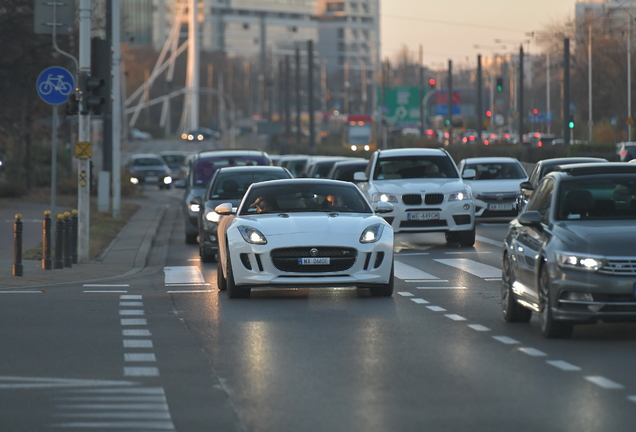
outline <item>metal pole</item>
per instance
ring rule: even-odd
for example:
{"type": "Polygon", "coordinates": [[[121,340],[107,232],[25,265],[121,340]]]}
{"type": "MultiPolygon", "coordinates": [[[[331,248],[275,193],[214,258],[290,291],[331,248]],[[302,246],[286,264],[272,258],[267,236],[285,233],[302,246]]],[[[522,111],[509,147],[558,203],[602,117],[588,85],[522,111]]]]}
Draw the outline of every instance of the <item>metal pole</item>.
{"type": "Polygon", "coordinates": [[[14,231],[14,263],[12,267],[12,276],[23,276],[22,251],[22,246],[23,224],[21,220],[22,216],[19,214],[15,214],[14,231]]]}
{"type": "Polygon", "coordinates": [[[448,131],[449,135],[446,144],[452,143],[452,131],[453,127],[452,122],[452,114],[453,98],[452,75],[452,60],[448,60],[448,98],[447,102],[448,110],[448,131]]]}
{"type": "Polygon", "coordinates": [[[588,142],[592,143],[593,137],[593,127],[592,104],[593,100],[592,91],[592,37],[591,24],[588,27],[588,106],[589,110],[588,115],[588,142]]]}
{"type": "Polygon", "coordinates": [[[482,93],[483,86],[482,69],[481,56],[480,53],[477,57],[477,90],[477,122],[478,140],[481,141],[482,139],[483,124],[483,120],[482,93]]]}
{"type": "Polygon", "coordinates": [[[71,246],[72,241],[71,232],[71,225],[70,212],[64,212],[64,238],[63,245],[64,267],[72,267],[71,246]]]}
{"type": "Polygon", "coordinates": [[[570,132],[568,123],[570,118],[570,68],[569,45],[569,38],[564,38],[564,69],[563,92],[563,137],[565,145],[570,144],[570,132]]]}
{"type": "Polygon", "coordinates": [[[309,155],[315,155],[315,130],[314,95],[314,84],[313,75],[314,63],[313,40],[309,40],[307,45],[308,53],[308,94],[309,128],[309,155]]]}
{"type": "Polygon", "coordinates": [[[51,211],[54,213],[56,204],[56,188],[57,166],[58,127],[59,123],[58,106],[53,104],[52,131],[52,147],[51,156],[52,160],[51,165],[51,185],[50,202],[51,211]]]}
{"type": "Polygon", "coordinates": [[[48,210],[44,212],[45,217],[43,218],[42,225],[43,229],[42,240],[42,256],[41,265],[43,270],[52,270],[52,264],[51,249],[52,245],[51,240],[51,233],[52,223],[50,215],[52,213],[48,210]]]}
{"type": "MultiPolygon", "coordinates": [[[[120,57],[120,0],[112,0],[112,14],[113,18],[112,37],[113,41],[112,68],[113,73],[112,84],[112,95],[113,99],[112,104],[112,159],[113,163],[111,180],[112,192],[112,209],[114,218],[121,218],[121,120],[120,57]]],[[[75,252],[77,255],[77,237],[76,239],[75,252]]]]}
{"type": "Polygon", "coordinates": [[[56,227],[55,242],[55,258],[53,262],[53,269],[62,269],[64,266],[64,259],[63,261],[64,249],[63,247],[64,243],[64,214],[58,214],[57,217],[56,227]]]}
{"type": "MultiPolygon", "coordinates": [[[[550,56],[549,51],[546,55],[546,99],[547,103],[546,110],[547,115],[551,115],[550,91],[550,82],[551,84],[550,75],[550,56]]],[[[552,117],[551,116],[547,124],[547,133],[550,134],[551,128],[552,117]]]]}
{"type": "Polygon", "coordinates": [[[71,213],[71,255],[72,263],[77,264],[78,262],[77,248],[78,226],[78,212],[75,208],[71,213]]]}
{"type": "MultiPolygon", "coordinates": [[[[89,259],[89,232],[90,210],[90,190],[89,177],[91,152],[90,131],[90,115],[81,113],[85,110],[86,99],[88,95],[84,94],[80,99],[81,103],[80,108],[78,134],[78,146],[90,151],[80,151],[78,158],[78,209],[80,214],[79,221],[78,258],[80,263],[89,259]]],[[[79,13],[79,76],[90,73],[91,43],[91,0],[80,0],[79,13]]]]}
{"type": "Polygon", "coordinates": [[[627,141],[631,143],[632,137],[632,124],[633,122],[631,110],[631,23],[632,19],[631,14],[628,18],[629,25],[628,23],[627,44],[627,83],[628,89],[627,93],[628,109],[628,132],[627,141]]]}
{"type": "Polygon", "coordinates": [[[519,123],[518,128],[519,142],[523,144],[524,124],[524,104],[523,99],[524,75],[523,56],[524,58],[523,46],[524,45],[520,44],[519,57],[519,78],[517,86],[518,96],[518,111],[519,123]]]}
{"type": "Polygon", "coordinates": [[[301,78],[300,55],[300,49],[296,47],[295,57],[296,69],[296,132],[296,143],[295,154],[301,149],[301,96],[301,78]]]}

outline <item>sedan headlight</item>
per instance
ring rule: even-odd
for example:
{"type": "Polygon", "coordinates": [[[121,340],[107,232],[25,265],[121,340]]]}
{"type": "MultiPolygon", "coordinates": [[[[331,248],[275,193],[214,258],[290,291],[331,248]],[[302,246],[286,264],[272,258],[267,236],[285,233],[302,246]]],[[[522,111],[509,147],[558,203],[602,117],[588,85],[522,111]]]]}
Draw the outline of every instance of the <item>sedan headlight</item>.
{"type": "Polygon", "coordinates": [[[459,192],[453,193],[452,192],[449,196],[448,201],[458,201],[471,200],[472,198],[472,194],[469,190],[465,190],[459,192]]]}
{"type": "Polygon", "coordinates": [[[208,211],[205,216],[205,219],[210,222],[219,223],[220,220],[222,216],[214,211],[208,211]]]}
{"type": "Polygon", "coordinates": [[[165,176],[163,180],[164,184],[168,185],[172,183],[172,179],[171,176],[165,176]]]}
{"type": "Polygon", "coordinates": [[[134,177],[131,177],[130,180],[131,183],[137,185],[135,184],[139,184],[139,182],[138,178],[134,177]]]}
{"type": "Polygon", "coordinates": [[[246,226],[238,226],[239,231],[245,241],[251,244],[260,244],[262,245],[267,244],[267,240],[263,234],[257,229],[252,227],[246,226]]]}
{"type": "Polygon", "coordinates": [[[588,255],[566,252],[555,252],[557,263],[560,267],[571,269],[589,271],[598,271],[606,262],[605,258],[601,256],[588,255]]]}
{"type": "Polygon", "coordinates": [[[360,237],[360,243],[373,243],[378,241],[381,237],[383,232],[384,226],[383,224],[374,224],[374,225],[367,227],[362,233],[360,237]]]}
{"type": "Polygon", "coordinates": [[[397,195],[378,192],[373,194],[372,199],[373,202],[377,202],[381,201],[393,203],[397,203],[398,201],[397,195]]]}
{"type": "Polygon", "coordinates": [[[200,205],[196,203],[191,203],[189,206],[190,211],[194,213],[198,213],[200,209],[200,205]]]}

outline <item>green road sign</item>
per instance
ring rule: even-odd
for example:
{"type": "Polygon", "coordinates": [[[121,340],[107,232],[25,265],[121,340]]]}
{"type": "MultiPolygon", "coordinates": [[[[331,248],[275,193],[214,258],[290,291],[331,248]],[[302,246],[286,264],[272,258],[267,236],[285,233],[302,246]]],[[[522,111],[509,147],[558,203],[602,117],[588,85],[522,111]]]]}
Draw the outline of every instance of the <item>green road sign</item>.
{"type": "MultiPolygon", "coordinates": [[[[407,87],[407,86],[401,87],[388,87],[384,89],[384,106],[388,124],[412,123],[420,122],[420,88],[416,86],[407,87]]],[[[383,89],[379,88],[379,99],[381,102],[382,90],[383,89]]]]}

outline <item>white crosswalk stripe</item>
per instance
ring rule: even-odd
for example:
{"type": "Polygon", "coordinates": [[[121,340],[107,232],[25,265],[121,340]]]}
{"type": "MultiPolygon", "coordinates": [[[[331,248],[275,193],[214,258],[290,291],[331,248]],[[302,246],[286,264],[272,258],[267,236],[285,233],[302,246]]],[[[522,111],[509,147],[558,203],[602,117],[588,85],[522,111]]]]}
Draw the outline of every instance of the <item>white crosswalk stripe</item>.
{"type": "Polygon", "coordinates": [[[204,285],[205,281],[203,276],[199,267],[195,266],[168,266],[164,267],[165,279],[165,284],[168,286],[176,285],[180,286],[191,285],[204,285]]]}
{"type": "Polygon", "coordinates": [[[501,269],[469,259],[463,258],[457,258],[455,259],[435,259],[434,261],[465,271],[481,278],[494,278],[501,277],[502,272],[501,269]]]}

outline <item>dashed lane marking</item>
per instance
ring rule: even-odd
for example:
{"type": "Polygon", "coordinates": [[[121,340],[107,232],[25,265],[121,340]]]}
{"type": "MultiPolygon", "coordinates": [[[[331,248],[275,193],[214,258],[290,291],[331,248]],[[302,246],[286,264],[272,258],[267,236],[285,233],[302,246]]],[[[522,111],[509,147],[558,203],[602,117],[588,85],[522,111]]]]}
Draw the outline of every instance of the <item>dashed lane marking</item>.
{"type": "Polygon", "coordinates": [[[122,336],[127,336],[131,337],[136,336],[140,337],[151,336],[151,332],[147,329],[123,329],[122,332],[122,336]]]}
{"type": "Polygon", "coordinates": [[[145,314],[144,310],[119,310],[119,315],[126,316],[134,316],[145,315],[145,314]]]}
{"type": "Polygon", "coordinates": [[[449,282],[448,280],[436,279],[434,280],[404,280],[404,282],[423,283],[438,283],[449,282]]]}
{"type": "Polygon", "coordinates": [[[491,329],[485,326],[478,324],[469,324],[468,327],[474,329],[472,330],[481,331],[491,331],[491,329]]]}
{"type": "Polygon", "coordinates": [[[505,336],[493,336],[493,339],[505,344],[519,344],[520,342],[512,338],[505,336]]]}
{"type": "Polygon", "coordinates": [[[156,357],[154,353],[124,353],[124,360],[127,362],[156,362],[156,357]]]}
{"type": "Polygon", "coordinates": [[[489,254],[493,252],[489,251],[453,251],[451,252],[444,252],[444,254],[462,254],[460,255],[469,254],[489,254]]]}
{"type": "Polygon", "coordinates": [[[397,278],[404,280],[439,280],[439,278],[433,275],[420,270],[416,268],[400,262],[395,260],[394,265],[394,273],[397,278]]]}
{"type": "Polygon", "coordinates": [[[127,284],[83,284],[83,287],[128,287],[131,285],[127,284]]]}
{"type": "Polygon", "coordinates": [[[36,290],[21,290],[19,291],[0,291],[0,294],[42,294],[43,292],[44,291],[36,290]]]}
{"type": "Polygon", "coordinates": [[[413,295],[412,293],[408,292],[398,292],[399,295],[406,297],[412,297],[413,295]]]}
{"type": "Polygon", "coordinates": [[[142,299],[142,295],[122,295],[121,297],[120,295],[120,300],[140,300],[142,299]]]}
{"type": "Polygon", "coordinates": [[[443,308],[438,306],[428,306],[426,307],[432,311],[439,312],[443,312],[447,310],[443,308]]]}
{"type": "Polygon", "coordinates": [[[120,301],[119,306],[122,307],[143,307],[143,302],[137,301],[120,301]]]}
{"type": "Polygon", "coordinates": [[[570,363],[560,360],[549,360],[545,362],[564,371],[581,371],[581,368],[570,363]]]}
{"type": "Polygon", "coordinates": [[[547,356],[547,354],[546,353],[534,348],[526,347],[522,347],[518,348],[518,350],[523,353],[534,357],[547,356]]]}
{"type": "Polygon", "coordinates": [[[199,267],[195,266],[169,266],[164,268],[165,278],[164,280],[166,285],[175,284],[205,284],[204,278],[199,267]]]}
{"type": "Polygon", "coordinates": [[[153,348],[153,345],[152,340],[136,339],[124,339],[123,342],[123,347],[126,348],[153,348]]]}
{"type": "Polygon", "coordinates": [[[136,325],[147,325],[147,320],[145,319],[121,319],[120,323],[121,323],[122,326],[127,326],[127,325],[131,326],[136,325]]]}
{"type": "Polygon", "coordinates": [[[87,293],[126,293],[129,291],[125,290],[85,290],[82,292],[87,293]]]}
{"type": "Polygon", "coordinates": [[[445,316],[450,319],[454,321],[466,321],[466,318],[456,314],[446,314],[445,316]]]}
{"type": "Polygon", "coordinates": [[[437,287],[433,287],[419,286],[414,288],[421,290],[464,290],[468,288],[464,287],[437,287]]]}
{"type": "Polygon", "coordinates": [[[423,299],[419,298],[413,298],[410,300],[417,304],[428,304],[429,302],[423,299]]]}
{"type": "Polygon", "coordinates": [[[620,384],[608,379],[601,376],[585,376],[584,378],[588,381],[602,388],[607,389],[622,389],[625,387],[620,384]]]}
{"type": "Polygon", "coordinates": [[[124,367],[124,376],[159,376],[158,368],[154,367],[124,367]]]}

